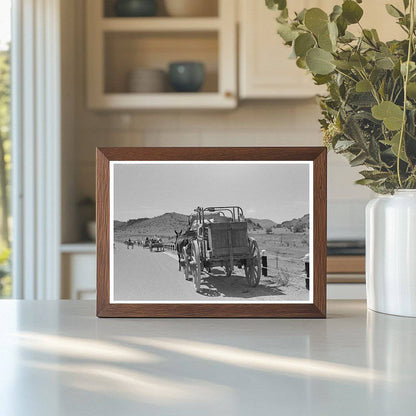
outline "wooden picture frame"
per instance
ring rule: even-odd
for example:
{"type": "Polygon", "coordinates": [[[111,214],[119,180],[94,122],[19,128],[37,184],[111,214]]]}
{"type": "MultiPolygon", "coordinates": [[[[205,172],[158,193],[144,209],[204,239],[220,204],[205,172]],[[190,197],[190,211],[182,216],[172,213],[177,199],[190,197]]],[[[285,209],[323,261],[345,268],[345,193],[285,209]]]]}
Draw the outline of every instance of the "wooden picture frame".
{"type": "Polygon", "coordinates": [[[188,317],[243,318],[326,318],[326,254],[327,198],[326,194],[327,178],[327,150],[323,147],[253,147],[215,148],[211,147],[185,148],[161,148],[97,148],[96,155],[97,247],[97,297],[96,312],[98,317],[188,317]],[[190,303],[182,302],[166,303],[162,302],[150,303],[115,303],[110,301],[110,250],[113,250],[113,244],[110,245],[110,209],[110,162],[135,162],[147,163],[153,161],[158,162],[177,163],[189,161],[211,163],[225,163],[248,162],[271,163],[308,162],[311,167],[310,183],[313,183],[313,196],[310,203],[312,220],[313,238],[309,246],[312,253],[313,285],[310,289],[311,301],[307,303],[226,303],[190,303]]]}

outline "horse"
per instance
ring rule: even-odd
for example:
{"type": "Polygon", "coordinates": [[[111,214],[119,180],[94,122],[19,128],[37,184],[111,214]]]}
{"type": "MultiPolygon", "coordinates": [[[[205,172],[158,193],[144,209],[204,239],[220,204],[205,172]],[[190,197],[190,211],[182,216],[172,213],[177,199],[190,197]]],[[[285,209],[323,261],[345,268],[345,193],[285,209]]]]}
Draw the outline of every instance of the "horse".
{"type": "Polygon", "coordinates": [[[196,232],[191,230],[192,229],[188,229],[184,233],[182,229],[180,232],[175,231],[176,236],[175,241],[175,246],[177,253],[178,257],[179,271],[181,271],[181,258],[183,255],[183,250],[190,242],[192,237],[196,236],[196,232]]]}
{"type": "Polygon", "coordinates": [[[126,248],[129,249],[131,246],[131,249],[134,249],[134,240],[133,242],[130,238],[128,241],[127,239],[124,243],[126,244],[126,248]]]}

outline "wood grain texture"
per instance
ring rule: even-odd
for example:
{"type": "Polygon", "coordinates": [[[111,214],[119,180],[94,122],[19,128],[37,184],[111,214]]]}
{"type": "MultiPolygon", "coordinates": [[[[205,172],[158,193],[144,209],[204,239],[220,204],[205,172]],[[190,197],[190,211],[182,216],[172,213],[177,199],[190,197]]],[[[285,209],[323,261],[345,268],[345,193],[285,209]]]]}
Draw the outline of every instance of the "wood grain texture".
{"type": "Polygon", "coordinates": [[[326,217],[327,213],[326,202],[326,176],[327,150],[323,147],[256,147],[216,148],[210,147],[200,148],[161,148],[98,148],[96,153],[97,161],[97,193],[96,197],[97,203],[97,317],[204,317],[227,318],[326,318],[326,217]],[[314,300],[313,304],[275,304],[253,303],[235,304],[215,303],[193,304],[182,303],[172,304],[109,304],[110,282],[109,255],[110,249],[109,234],[110,228],[109,213],[110,209],[109,168],[110,161],[133,161],[149,160],[162,161],[167,160],[228,161],[313,161],[314,207],[313,233],[314,231],[313,254],[313,286],[314,300]]]}

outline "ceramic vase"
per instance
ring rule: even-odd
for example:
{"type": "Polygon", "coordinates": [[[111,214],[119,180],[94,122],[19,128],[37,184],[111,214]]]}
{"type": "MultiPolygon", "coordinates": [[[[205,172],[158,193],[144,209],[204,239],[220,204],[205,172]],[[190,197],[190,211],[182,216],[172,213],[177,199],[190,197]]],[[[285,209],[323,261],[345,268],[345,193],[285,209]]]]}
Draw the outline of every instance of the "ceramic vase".
{"type": "Polygon", "coordinates": [[[368,308],[377,312],[410,317],[416,317],[416,190],[398,190],[392,195],[378,197],[369,202],[366,209],[366,283],[368,308]]]}

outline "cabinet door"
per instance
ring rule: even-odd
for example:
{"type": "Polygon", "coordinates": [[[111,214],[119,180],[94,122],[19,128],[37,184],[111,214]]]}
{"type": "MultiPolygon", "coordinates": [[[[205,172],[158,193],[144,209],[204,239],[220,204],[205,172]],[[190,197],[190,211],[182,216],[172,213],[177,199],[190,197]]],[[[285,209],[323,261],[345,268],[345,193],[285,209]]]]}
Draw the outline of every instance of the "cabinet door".
{"type": "MultiPolygon", "coordinates": [[[[324,91],[314,85],[310,75],[296,66],[295,61],[289,58],[290,50],[276,33],[277,25],[275,19],[278,13],[267,9],[263,0],[239,0],[240,24],[240,52],[239,85],[241,98],[301,98],[310,97],[324,91]]],[[[361,22],[365,28],[377,28],[381,40],[402,39],[404,34],[393,19],[386,11],[384,3],[376,1],[368,1],[361,4],[365,13],[361,22]]],[[[340,1],[332,0],[290,0],[289,5],[290,12],[299,11],[304,8],[319,7],[327,12],[331,11],[334,4],[340,4],[340,1]]],[[[349,30],[357,34],[361,31],[357,24],[349,27],[349,30]]],[[[402,9],[402,0],[393,0],[389,2],[402,9]]]]}
{"type": "MultiPolygon", "coordinates": [[[[289,58],[290,50],[276,33],[277,26],[275,18],[279,13],[266,8],[264,0],[240,0],[239,4],[240,10],[240,50],[239,85],[241,98],[302,98],[314,96],[320,91],[314,84],[310,75],[296,66],[295,60],[289,58]]],[[[313,7],[312,3],[319,7],[321,2],[304,0],[293,0],[289,2],[291,12],[301,10],[306,7],[313,7]]]]}

